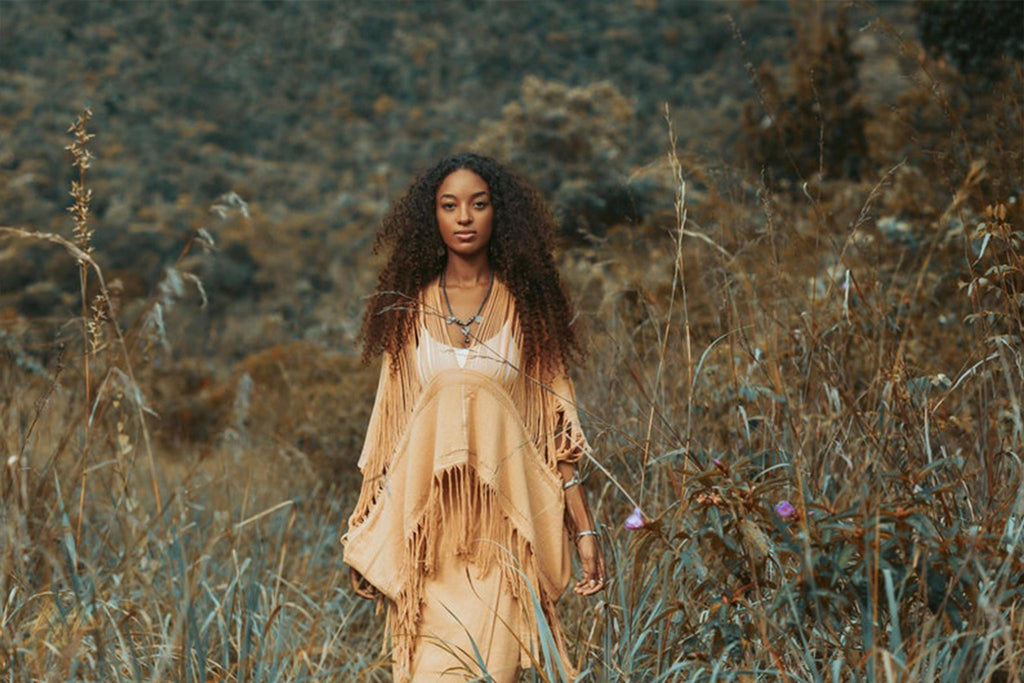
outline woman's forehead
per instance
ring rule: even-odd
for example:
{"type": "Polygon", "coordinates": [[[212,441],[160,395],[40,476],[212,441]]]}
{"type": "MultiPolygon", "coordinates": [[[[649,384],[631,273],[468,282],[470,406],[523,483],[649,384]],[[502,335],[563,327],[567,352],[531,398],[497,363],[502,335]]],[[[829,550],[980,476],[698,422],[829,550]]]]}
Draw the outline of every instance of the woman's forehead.
{"type": "Polygon", "coordinates": [[[444,178],[437,191],[438,196],[448,195],[457,196],[473,196],[482,192],[487,193],[489,188],[485,180],[471,169],[457,169],[444,178]]]}

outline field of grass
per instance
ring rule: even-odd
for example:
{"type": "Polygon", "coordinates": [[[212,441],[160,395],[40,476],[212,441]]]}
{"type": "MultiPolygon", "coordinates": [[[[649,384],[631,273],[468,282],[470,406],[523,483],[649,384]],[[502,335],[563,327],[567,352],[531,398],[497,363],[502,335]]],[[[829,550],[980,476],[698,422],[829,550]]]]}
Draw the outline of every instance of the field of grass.
{"type": "MultiPolygon", "coordinates": [[[[889,165],[856,181],[820,175],[781,185],[735,169],[720,173],[666,136],[666,155],[647,167],[676,208],[609,231],[593,245],[568,248],[558,256],[589,340],[590,362],[574,371],[584,423],[596,453],[586,481],[613,577],[606,592],[588,600],[567,594],[561,603],[571,651],[581,668],[597,681],[1020,682],[1024,677],[1024,342],[1024,217],[1021,210],[1021,74],[1019,68],[988,95],[962,107],[933,82],[920,86],[921,107],[946,123],[931,133],[905,120],[875,121],[877,137],[907,131],[889,165]],[[622,523],[638,505],[647,523],[630,531],[622,523]]],[[[303,443],[331,443],[335,424],[313,420],[304,442],[275,439],[265,424],[295,404],[310,415],[341,415],[357,435],[370,404],[366,371],[325,350],[271,351],[207,403],[213,426],[207,450],[178,449],[159,434],[161,422],[149,403],[160,379],[160,350],[182,342],[166,316],[203,285],[173,263],[150,298],[125,311],[92,257],[88,185],[90,124],[83,114],[73,127],[74,229],[63,237],[20,226],[0,226],[4,243],[38,242],[76,258],[83,290],[78,342],[47,350],[46,362],[0,336],[0,681],[387,681],[391,671],[381,647],[382,616],[351,592],[337,539],[356,496],[355,447],[317,459],[303,443]]],[[[181,253],[217,247],[196,231],[181,253]]],[[[524,681],[559,681],[551,671],[530,670],[524,681]]]]}

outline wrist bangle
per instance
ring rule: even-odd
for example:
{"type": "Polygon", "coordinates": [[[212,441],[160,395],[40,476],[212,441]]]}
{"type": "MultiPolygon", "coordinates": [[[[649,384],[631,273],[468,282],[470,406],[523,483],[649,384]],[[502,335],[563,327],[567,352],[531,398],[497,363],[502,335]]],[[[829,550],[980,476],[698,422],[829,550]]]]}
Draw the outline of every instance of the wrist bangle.
{"type": "Polygon", "coordinates": [[[563,490],[566,490],[571,487],[577,485],[582,484],[584,480],[580,477],[578,471],[574,469],[573,476],[570,480],[563,482],[563,490]]]}
{"type": "Polygon", "coordinates": [[[577,542],[581,538],[585,536],[598,536],[598,532],[595,530],[585,530],[579,532],[575,534],[575,539],[577,542]]]}

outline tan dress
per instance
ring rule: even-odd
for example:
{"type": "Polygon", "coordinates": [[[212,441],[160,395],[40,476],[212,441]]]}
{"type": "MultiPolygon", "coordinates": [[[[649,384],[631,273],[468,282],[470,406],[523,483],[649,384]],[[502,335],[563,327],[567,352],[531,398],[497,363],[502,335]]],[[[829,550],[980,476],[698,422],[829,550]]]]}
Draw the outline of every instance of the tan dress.
{"type": "Polygon", "coordinates": [[[467,680],[482,675],[481,660],[494,681],[514,681],[517,667],[539,666],[576,675],[566,654],[555,602],[568,584],[570,569],[569,542],[564,525],[564,499],[557,462],[579,460],[590,448],[580,428],[572,382],[564,371],[547,378],[530,377],[519,369],[522,334],[512,294],[497,277],[482,314],[485,322],[473,326],[471,346],[461,349],[462,331],[443,322],[444,304],[436,278],[409,304],[417,306],[417,333],[398,358],[386,355],[359,465],[364,477],[361,492],[344,537],[345,562],[359,571],[386,598],[387,620],[385,647],[390,636],[395,681],[467,680]],[[538,629],[538,621],[547,622],[548,629],[538,629]]]}

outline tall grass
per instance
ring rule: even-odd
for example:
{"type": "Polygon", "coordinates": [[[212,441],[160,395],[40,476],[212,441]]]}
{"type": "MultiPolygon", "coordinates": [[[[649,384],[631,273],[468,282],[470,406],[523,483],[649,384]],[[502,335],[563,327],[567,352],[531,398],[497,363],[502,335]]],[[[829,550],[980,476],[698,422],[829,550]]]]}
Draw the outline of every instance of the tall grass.
{"type": "MultiPolygon", "coordinates": [[[[584,674],[599,681],[1021,681],[1024,665],[1024,470],[1021,463],[1024,281],[1020,202],[992,194],[982,163],[958,167],[955,187],[928,195],[937,204],[931,222],[902,227],[877,212],[905,201],[902,163],[862,183],[820,182],[792,196],[749,185],[750,198],[733,198],[693,161],[677,154],[673,137],[664,169],[677,188],[673,211],[648,225],[663,232],[637,240],[637,230],[612,231],[601,249],[569,251],[562,260],[592,330],[591,363],[576,376],[581,404],[597,457],[588,482],[613,577],[607,591],[589,600],[566,596],[563,606],[572,650],[584,674]],[[687,208],[687,178],[711,188],[700,213],[687,208]],[[630,532],[620,522],[636,503],[644,511],[646,526],[630,532]]],[[[99,282],[92,304],[82,309],[83,339],[43,368],[8,340],[0,369],[0,442],[5,462],[0,478],[0,672],[6,681],[308,681],[389,680],[388,658],[380,650],[381,618],[350,592],[336,537],[356,495],[352,480],[322,483],[316,474],[291,467],[257,442],[201,461],[161,450],[150,441],[145,366],[149,346],[175,341],[162,316],[191,278],[174,267],[135,320],[124,321],[94,259],[80,241],[3,226],[0,238],[46,241],[79,259],[84,305],[90,277],[99,282]]],[[[558,673],[531,670],[524,680],[557,680],[558,673]]],[[[75,186],[77,204],[87,195],[83,177],[75,186]]],[[[258,384],[247,400],[260,401],[258,384]]]]}
{"type": "MultiPolygon", "coordinates": [[[[1024,378],[1020,315],[1024,277],[1019,212],[1012,198],[981,208],[980,163],[970,164],[922,247],[910,252],[863,219],[895,168],[873,185],[862,185],[863,205],[839,231],[820,220],[838,207],[819,200],[774,196],[762,186],[763,221],[754,233],[727,226],[682,250],[693,310],[671,325],[673,290],[611,291],[596,303],[595,320],[605,321],[607,347],[597,353],[602,392],[589,400],[607,410],[601,417],[604,466],[648,485],[640,505],[657,519],[631,538],[621,529],[609,534],[619,576],[599,621],[580,616],[579,638],[589,646],[599,680],[1020,681],[1024,664],[1024,627],[1019,616],[1024,592],[1024,479],[1020,401],[1024,378]],[[638,413],[656,426],[652,461],[622,433],[638,433],[638,413]],[[639,386],[633,406],[616,398],[631,379],[639,386]],[[704,346],[691,350],[691,327],[704,346]],[[985,303],[973,294],[986,287],[985,303]]],[[[676,236],[681,240],[689,224],[677,206],[676,236]]],[[[673,152],[669,164],[678,179],[679,162],[673,152]]],[[[655,266],[672,272],[666,255],[655,266]]],[[[685,297],[687,281],[672,282],[685,297]]]]}

